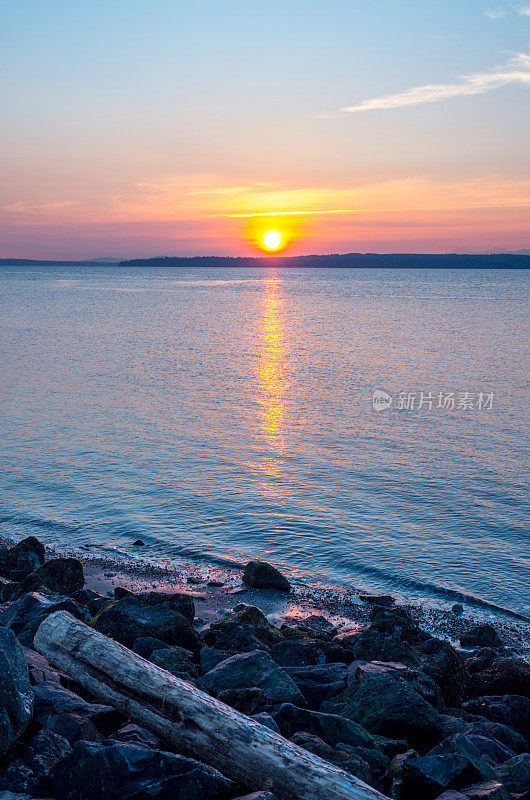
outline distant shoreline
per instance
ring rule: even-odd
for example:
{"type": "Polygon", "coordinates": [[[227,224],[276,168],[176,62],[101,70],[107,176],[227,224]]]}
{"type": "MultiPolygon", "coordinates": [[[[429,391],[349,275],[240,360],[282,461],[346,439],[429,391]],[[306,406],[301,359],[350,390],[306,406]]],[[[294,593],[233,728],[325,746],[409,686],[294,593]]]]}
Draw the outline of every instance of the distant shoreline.
{"type": "Polygon", "coordinates": [[[530,269],[530,255],[516,254],[458,254],[454,253],[440,254],[396,253],[388,254],[366,253],[262,257],[233,257],[223,256],[161,257],[130,259],[117,262],[80,260],[40,260],[9,258],[0,258],[0,266],[43,266],[128,267],[195,267],[199,268],[250,267],[258,268],[262,267],[331,268],[408,268],[439,269],[530,269]]]}

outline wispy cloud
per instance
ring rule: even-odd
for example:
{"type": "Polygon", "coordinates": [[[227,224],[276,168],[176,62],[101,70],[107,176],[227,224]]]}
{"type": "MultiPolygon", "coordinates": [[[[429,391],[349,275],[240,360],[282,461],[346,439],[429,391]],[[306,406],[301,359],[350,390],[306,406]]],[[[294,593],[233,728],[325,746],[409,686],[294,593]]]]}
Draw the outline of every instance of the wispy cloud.
{"type": "Polygon", "coordinates": [[[522,16],[526,16],[530,17],[530,6],[521,6],[516,8],[518,14],[522,16]]]}
{"type": "Polygon", "coordinates": [[[43,203],[29,203],[25,201],[15,201],[15,202],[2,206],[2,210],[14,214],[25,214],[31,212],[58,212],[77,204],[77,201],[51,201],[43,203]]]}
{"type": "Polygon", "coordinates": [[[340,111],[347,113],[356,113],[375,110],[400,108],[422,104],[437,102],[457,97],[483,94],[510,84],[530,85],[530,54],[519,54],[510,59],[506,64],[486,72],[472,74],[459,77],[456,82],[445,84],[429,84],[413,87],[404,91],[363,101],[357,105],[344,107],[340,111]]]}
{"type": "Polygon", "coordinates": [[[506,10],[502,7],[496,7],[498,8],[489,9],[484,12],[486,16],[493,20],[497,20],[506,17],[506,10]]]}

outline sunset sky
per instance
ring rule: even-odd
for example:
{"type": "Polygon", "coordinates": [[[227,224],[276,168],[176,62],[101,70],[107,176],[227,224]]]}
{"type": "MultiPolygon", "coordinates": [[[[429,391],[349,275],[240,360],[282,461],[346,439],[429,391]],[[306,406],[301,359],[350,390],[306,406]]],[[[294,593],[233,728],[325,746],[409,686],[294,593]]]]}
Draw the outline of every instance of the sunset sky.
{"type": "Polygon", "coordinates": [[[256,251],[248,240],[252,225],[288,226],[298,236],[289,253],[435,251],[530,248],[530,2],[491,4],[477,0],[273,0],[105,0],[18,0],[3,4],[0,38],[3,77],[0,140],[0,257],[71,258],[212,254],[248,255],[256,251]]]}

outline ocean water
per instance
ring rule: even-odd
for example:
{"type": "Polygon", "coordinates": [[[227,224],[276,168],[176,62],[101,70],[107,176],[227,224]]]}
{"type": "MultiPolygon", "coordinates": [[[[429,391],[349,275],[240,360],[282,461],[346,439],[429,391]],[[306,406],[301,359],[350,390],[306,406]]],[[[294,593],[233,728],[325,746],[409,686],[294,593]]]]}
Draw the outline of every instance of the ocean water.
{"type": "Polygon", "coordinates": [[[48,544],[139,557],[131,542],[142,537],[141,557],[160,564],[181,561],[238,568],[252,557],[268,559],[302,582],[377,589],[434,601],[462,596],[522,613],[530,613],[526,427],[528,423],[528,273],[521,271],[194,269],[53,267],[5,267],[0,270],[0,309],[2,354],[0,472],[0,532],[17,539],[33,533],[48,544]],[[393,399],[389,409],[374,410],[373,390],[383,390],[393,399]]]}

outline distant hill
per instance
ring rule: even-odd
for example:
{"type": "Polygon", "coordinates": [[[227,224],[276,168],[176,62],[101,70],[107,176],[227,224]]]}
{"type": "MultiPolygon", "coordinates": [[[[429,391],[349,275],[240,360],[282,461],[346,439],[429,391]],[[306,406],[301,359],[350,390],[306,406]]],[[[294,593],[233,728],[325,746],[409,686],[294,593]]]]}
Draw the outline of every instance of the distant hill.
{"type": "Polygon", "coordinates": [[[266,266],[289,267],[354,268],[380,267],[395,268],[477,268],[530,269],[530,255],[500,254],[411,254],[404,253],[388,254],[365,253],[350,253],[344,254],[310,255],[303,256],[249,257],[200,256],[196,257],[159,257],[143,259],[133,259],[120,262],[123,266],[191,267],[261,267],[266,266]]]}
{"type": "Polygon", "coordinates": [[[424,254],[397,253],[393,254],[359,253],[296,256],[254,257],[203,256],[189,257],[168,256],[117,261],[109,258],[91,261],[62,261],[19,259],[0,259],[0,266],[97,266],[101,267],[130,266],[155,267],[267,267],[350,268],[438,268],[459,269],[464,268],[503,269],[530,269],[530,251],[520,251],[520,254],[506,253],[474,254],[470,253],[424,254]]]}

